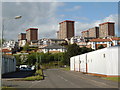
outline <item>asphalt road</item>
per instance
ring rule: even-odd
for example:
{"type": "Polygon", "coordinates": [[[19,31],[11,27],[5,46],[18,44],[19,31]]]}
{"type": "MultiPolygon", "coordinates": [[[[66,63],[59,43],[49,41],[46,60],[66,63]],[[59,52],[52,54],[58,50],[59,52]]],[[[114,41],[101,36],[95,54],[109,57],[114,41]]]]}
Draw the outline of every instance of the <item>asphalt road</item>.
{"type": "Polygon", "coordinates": [[[66,71],[57,69],[49,69],[44,71],[45,78],[44,80],[36,81],[9,81],[4,78],[2,83],[3,83],[4,86],[7,86],[19,88],[118,88],[118,83],[116,82],[111,81],[107,80],[104,80],[99,77],[97,77],[89,75],[83,74],[79,72],[66,71]]]}

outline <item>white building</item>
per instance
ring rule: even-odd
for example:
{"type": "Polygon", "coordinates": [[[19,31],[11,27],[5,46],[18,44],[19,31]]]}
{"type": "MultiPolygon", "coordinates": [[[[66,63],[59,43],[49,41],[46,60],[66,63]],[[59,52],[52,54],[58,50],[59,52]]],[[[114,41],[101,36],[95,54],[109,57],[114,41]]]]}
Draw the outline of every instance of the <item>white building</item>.
{"type": "Polygon", "coordinates": [[[48,45],[48,46],[41,48],[40,48],[42,52],[47,53],[47,52],[52,53],[54,53],[65,52],[66,50],[67,49],[63,46],[57,45],[48,45]]]}
{"type": "Polygon", "coordinates": [[[119,68],[118,66],[120,63],[119,58],[120,60],[118,53],[120,50],[120,46],[113,46],[111,47],[102,49],[94,51],[84,54],[76,56],[70,58],[70,70],[73,71],[78,71],[83,72],[94,75],[107,77],[111,77],[111,76],[113,77],[120,76],[120,70],[117,68],[119,68]]]}
{"type": "Polygon", "coordinates": [[[82,42],[80,41],[83,41],[83,38],[79,36],[74,36],[76,37],[72,37],[70,40],[70,44],[82,42]]]}
{"type": "Polygon", "coordinates": [[[11,40],[9,41],[5,41],[3,44],[3,49],[8,49],[12,51],[12,52],[16,52],[18,49],[18,42],[14,41],[15,40],[11,40]]]}
{"type": "Polygon", "coordinates": [[[102,39],[96,38],[98,39],[93,39],[89,40],[88,44],[86,45],[88,45],[93,49],[98,49],[99,46],[102,45],[105,47],[109,47],[113,46],[120,45],[120,38],[116,37],[112,38],[102,39]]]}
{"type": "Polygon", "coordinates": [[[2,58],[2,74],[13,72],[17,71],[16,70],[16,60],[14,56],[8,55],[3,55],[2,58]]]}
{"type": "Polygon", "coordinates": [[[19,43],[19,47],[23,47],[27,42],[26,40],[19,40],[18,43],[19,43]]]}
{"type": "Polygon", "coordinates": [[[48,45],[59,44],[66,43],[66,40],[64,39],[56,39],[46,38],[42,38],[44,39],[40,39],[38,42],[38,45],[48,45]]]}

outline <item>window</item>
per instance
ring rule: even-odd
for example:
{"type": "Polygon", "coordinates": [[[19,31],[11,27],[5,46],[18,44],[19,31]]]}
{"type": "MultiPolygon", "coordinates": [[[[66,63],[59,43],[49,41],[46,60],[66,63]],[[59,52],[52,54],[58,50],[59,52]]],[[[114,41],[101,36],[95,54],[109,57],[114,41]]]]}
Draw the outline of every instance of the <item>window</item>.
{"type": "Polygon", "coordinates": [[[104,59],[105,58],[105,54],[103,54],[104,59]]]}

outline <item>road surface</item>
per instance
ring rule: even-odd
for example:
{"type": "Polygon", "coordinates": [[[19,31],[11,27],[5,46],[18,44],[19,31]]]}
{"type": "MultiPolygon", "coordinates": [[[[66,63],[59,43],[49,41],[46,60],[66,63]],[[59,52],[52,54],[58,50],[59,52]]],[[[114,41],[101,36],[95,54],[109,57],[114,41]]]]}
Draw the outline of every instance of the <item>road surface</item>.
{"type": "Polygon", "coordinates": [[[48,69],[44,71],[45,78],[44,80],[36,81],[9,81],[5,79],[3,79],[3,82],[2,82],[4,86],[7,86],[19,88],[118,88],[118,83],[116,82],[111,81],[107,80],[104,80],[99,77],[97,77],[90,75],[85,74],[78,72],[67,71],[59,69],[48,69]]]}

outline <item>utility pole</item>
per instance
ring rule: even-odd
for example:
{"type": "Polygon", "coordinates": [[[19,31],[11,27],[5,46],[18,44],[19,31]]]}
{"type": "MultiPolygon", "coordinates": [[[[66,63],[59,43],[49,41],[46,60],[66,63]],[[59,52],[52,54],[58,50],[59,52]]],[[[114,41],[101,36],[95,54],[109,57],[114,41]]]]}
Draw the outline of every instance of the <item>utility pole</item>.
{"type": "Polygon", "coordinates": [[[5,19],[1,17],[2,19],[2,26],[1,31],[2,29],[1,34],[2,34],[1,37],[2,35],[1,39],[1,43],[0,41],[1,45],[1,52],[0,59],[1,57],[0,64],[0,90],[1,90],[2,84],[2,53],[3,45],[2,47],[3,41],[4,29],[5,28],[4,25],[5,20],[10,19],[19,19],[23,17],[21,16],[16,16],[13,18],[9,18],[5,19]]]}

